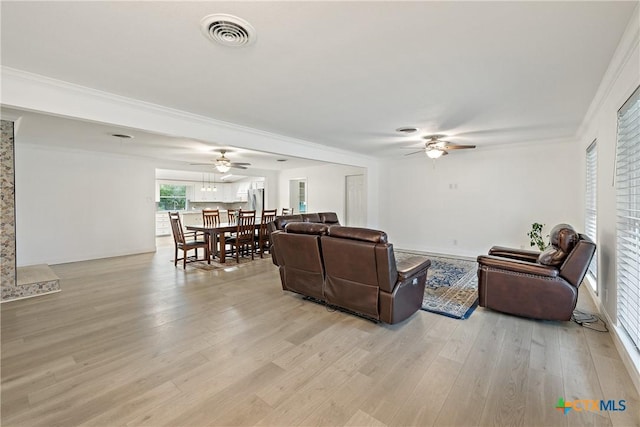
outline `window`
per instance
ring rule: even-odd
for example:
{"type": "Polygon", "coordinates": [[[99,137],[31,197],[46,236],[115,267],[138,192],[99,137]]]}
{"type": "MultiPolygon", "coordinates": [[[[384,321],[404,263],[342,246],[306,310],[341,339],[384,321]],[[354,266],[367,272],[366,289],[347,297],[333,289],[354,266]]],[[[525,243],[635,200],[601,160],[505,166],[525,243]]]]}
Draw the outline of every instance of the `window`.
{"type": "MultiPolygon", "coordinates": [[[[597,180],[597,159],[596,140],[586,149],[586,186],[585,209],[585,234],[596,243],[597,225],[597,212],[596,208],[597,192],[596,188],[597,180]]],[[[588,273],[594,280],[590,282],[595,290],[597,290],[597,251],[589,267],[588,273]]]]}
{"type": "Polygon", "coordinates": [[[617,218],[617,251],[616,255],[618,296],[617,301],[617,310],[619,324],[627,333],[637,349],[640,344],[640,88],[638,88],[618,112],[618,130],[616,152],[616,196],[617,218]]]}
{"type": "Polygon", "coordinates": [[[184,210],[186,207],[186,185],[182,185],[160,184],[160,189],[159,187],[160,194],[158,210],[184,210]]]}

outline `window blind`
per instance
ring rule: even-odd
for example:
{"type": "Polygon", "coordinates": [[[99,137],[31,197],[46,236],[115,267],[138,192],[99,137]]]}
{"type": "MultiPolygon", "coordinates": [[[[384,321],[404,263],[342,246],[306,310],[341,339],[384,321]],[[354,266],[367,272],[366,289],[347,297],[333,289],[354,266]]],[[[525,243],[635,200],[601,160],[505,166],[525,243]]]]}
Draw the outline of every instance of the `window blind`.
{"type": "MultiPolygon", "coordinates": [[[[586,186],[585,209],[585,234],[596,243],[597,227],[597,207],[596,203],[597,199],[597,157],[596,140],[586,149],[586,186]]],[[[588,271],[594,280],[592,283],[593,289],[596,290],[597,272],[597,251],[592,260],[588,271]]]]}
{"type": "Polygon", "coordinates": [[[638,350],[640,343],[640,88],[638,88],[618,112],[618,130],[616,152],[616,190],[617,224],[617,254],[616,258],[617,272],[617,312],[619,324],[628,334],[638,350]]]}

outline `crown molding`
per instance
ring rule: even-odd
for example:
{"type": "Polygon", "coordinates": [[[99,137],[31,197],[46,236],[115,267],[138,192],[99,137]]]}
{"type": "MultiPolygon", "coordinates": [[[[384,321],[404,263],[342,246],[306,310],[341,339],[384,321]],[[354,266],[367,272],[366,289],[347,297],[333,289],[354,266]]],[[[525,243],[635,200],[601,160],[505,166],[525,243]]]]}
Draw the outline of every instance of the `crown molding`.
{"type": "Polygon", "coordinates": [[[106,123],[168,135],[188,137],[251,150],[272,152],[285,155],[302,156],[301,153],[292,154],[288,148],[294,147],[306,149],[320,156],[319,160],[362,166],[377,163],[378,159],[374,157],[333,147],[310,141],[286,136],[207,117],[95,89],[2,65],[1,70],[3,86],[2,97],[0,103],[4,106],[90,121],[106,123]],[[142,117],[163,124],[163,130],[147,126],[134,119],[126,121],[119,120],[128,116],[125,112],[137,113],[142,117]],[[171,130],[171,124],[178,124],[184,128],[192,127],[201,130],[210,129],[205,134],[194,136],[179,134],[171,130]],[[77,101],[75,107],[71,107],[71,100],[77,101]],[[81,108],[85,104],[95,108],[81,108]],[[58,108],[61,104],[65,104],[64,108],[58,108]]]}
{"type": "Polygon", "coordinates": [[[529,148],[544,149],[561,145],[571,145],[576,143],[576,137],[562,137],[560,138],[551,138],[532,140],[513,143],[509,143],[493,144],[481,147],[485,151],[501,150],[502,151],[512,149],[524,149],[529,148]]]}
{"type": "Polygon", "coordinates": [[[22,116],[19,114],[10,113],[3,110],[0,114],[0,120],[15,122],[19,120],[22,116]]]}
{"type": "Polygon", "coordinates": [[[616,50],[594,97],[576,134],[578,140],[585,138],[592,122],[599,113],[604,101],[611,92],[616,82],[640,45],[640,3],[638,3],[626,28],[616,50]]]}

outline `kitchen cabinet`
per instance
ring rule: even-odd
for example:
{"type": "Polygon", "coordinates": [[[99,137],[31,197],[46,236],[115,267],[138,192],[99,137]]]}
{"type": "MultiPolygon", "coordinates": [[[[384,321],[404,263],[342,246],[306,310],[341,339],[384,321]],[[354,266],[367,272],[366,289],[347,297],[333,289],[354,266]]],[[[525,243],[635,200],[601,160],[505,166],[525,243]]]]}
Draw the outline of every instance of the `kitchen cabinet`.
{"type": "Polygon", "coordinates": [[[201,191],[201,184],[195,186],[194,193],[194,198],[190,200],[197,202],[212,202],[221,201],[219,185],[215,186],[219,189],[216,191],[201,191]]]}
{"type": "MultiPolygon", "coordinates": [[[[231,184],[220,183],[214,184],[218,191],[201,191],[202,185],[201,183],[194,184],[194,198],[190,201],[199,202],[229,202],[233,201],[229,194],[229,187],[231,184]]],[[[204,185],[208,187],[208,183],[204,185]]]]}
{"type": "MultiPolygon", "coordinates": [[[[170,235],[172,232],[169,217],[167,211],[156,212],[156,236],[170,235]]],[[[190,226],[200,226],[203,224],[202,213],[199,209],[196,211],[184,211],[180,212],[181,222],[183,227],[190,226]]]]}
{"type": "Polygon", "coordinates": [[[156,236],[162,236],[171,234],[171,227],[169,217],[167,212],[156,212],[156,236]]]}
{"type": "Polygon", "coordinates": [[[219,184],[219,188],[218,192],[221,193],[220,196],[220,201],[227,203],[234,202],[233,184],[229,184],[225,183],[226,184],[219,184]]]}
{"type": "Polygon", "coordinates": [[[186,211],[181,213],[181,219],[183,227],[190,226],[202,226],[203,222],[202,215],[202,211],[196,211],[192,212],[186,211]]]}

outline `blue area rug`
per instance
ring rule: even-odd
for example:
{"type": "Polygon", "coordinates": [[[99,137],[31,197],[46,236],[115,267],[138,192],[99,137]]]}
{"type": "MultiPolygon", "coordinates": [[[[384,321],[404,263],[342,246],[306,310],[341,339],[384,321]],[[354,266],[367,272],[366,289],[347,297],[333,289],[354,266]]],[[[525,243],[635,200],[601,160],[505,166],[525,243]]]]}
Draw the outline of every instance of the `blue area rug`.
{"type": "Polygon", "coordinates": [[[477,263],[466,259],[450,258],[413,253],[405,251],[395,251],[396,260],[419,256],[431,259],[431,265],[428,270],[426,287],[422,306],[423,310],[459,319],[466,319],[472,314],[478,304],[477,281],[477,263]]]}

